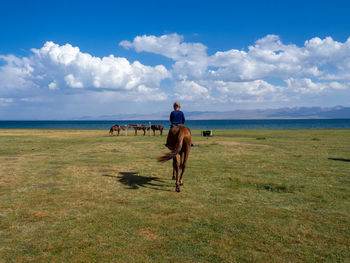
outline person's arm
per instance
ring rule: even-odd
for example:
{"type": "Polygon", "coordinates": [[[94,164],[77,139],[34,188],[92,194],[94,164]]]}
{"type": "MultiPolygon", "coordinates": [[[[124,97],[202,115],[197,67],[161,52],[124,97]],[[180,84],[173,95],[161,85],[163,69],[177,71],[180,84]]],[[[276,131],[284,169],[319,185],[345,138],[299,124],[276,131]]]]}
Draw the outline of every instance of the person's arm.
{"type": "Polygon", "coordinates": [[[170,122],[173,123],[174,116],[172,111],[171,113],[170,116],[170,122]]]}
{"type": "Polygon", "coordinates": [[[183,116],[182,120],[182,124],[186,123],[185,122],[185,118],[184,114],[182,114],[183,116]]]}

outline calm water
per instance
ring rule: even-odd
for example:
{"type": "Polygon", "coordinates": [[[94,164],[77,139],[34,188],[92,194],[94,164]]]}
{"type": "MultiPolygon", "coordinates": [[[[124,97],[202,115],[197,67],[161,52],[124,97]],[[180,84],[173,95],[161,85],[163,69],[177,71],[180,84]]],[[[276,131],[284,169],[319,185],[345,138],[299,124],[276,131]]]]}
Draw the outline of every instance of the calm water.
{"type": "MultiPolygon", "coordinates": [[[[186,121],[186,126],[192,129],[350,129],[350,119],[308,119],[296,120],[291,120],[190,120],[186,121]]],[[[108,129],[113,125],[117,124],[121,125],[134,124],[141,124],[148,125],[149,121],[0,121],[0,129],[108,129]]],[[[158,124],[162,125],[166,128],[169,128],[169,121],[161,120],[157,121],[151,121],[151,124],[158,124]]]]}

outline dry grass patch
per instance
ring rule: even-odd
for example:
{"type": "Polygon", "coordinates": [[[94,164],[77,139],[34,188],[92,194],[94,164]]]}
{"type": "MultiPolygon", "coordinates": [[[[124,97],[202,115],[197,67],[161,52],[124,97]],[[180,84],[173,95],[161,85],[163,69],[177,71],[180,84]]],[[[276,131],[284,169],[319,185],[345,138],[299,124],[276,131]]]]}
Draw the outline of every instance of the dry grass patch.
{"type": "Polygon", "coordinates": [[[162,238],[157,234],[156,234],[154,230],[152,232],[152,229],[145,228],[141,228],[140,230],[139,228],[138,235],[142,238],[143,238],[148,241],[160,240],[158,239],[162,238]]]}

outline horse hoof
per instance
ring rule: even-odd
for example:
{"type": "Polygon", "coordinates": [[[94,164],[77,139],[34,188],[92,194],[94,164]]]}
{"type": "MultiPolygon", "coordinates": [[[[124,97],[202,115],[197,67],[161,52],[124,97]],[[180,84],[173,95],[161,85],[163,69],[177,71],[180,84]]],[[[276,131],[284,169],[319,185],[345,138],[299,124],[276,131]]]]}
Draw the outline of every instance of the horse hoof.
{"type": "Polygon", "coordinates": [[[180,183],[180,186],[183,186],[183,183],[180,183]]]}
{"type": "Polygon", "coordinates": [[[176,192],[180,192],[180,187],[176,187],[176,192]]]}

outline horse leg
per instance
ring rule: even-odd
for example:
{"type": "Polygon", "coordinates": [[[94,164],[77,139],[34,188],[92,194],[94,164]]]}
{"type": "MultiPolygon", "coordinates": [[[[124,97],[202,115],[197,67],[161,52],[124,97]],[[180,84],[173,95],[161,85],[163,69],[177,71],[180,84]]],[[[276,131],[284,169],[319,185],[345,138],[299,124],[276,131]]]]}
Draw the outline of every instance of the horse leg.
{"type": "Polygon", "coordinates": [[[190,149],[190,145],[189,147],[187,146],[185,151],[181,153],[181,172],[180,181],[180,185],[183,185],[183,176],[186,166],[186,165],[188,158],[190,149]]]}
{"type": "Polygon", "coordinates": [[[118,137],[120,133],[120,129],[118,129],[118,137]]]}
{"type": "Polygon", "coordinates": [[[143,130],[144,132],[144,137],[146,132],[146,131],[145,127],[143,130]]]}
{"type": "Polygon", "coordinates": [[[184,161],[185,153],[182,151],[180,154],[180,166],[181,174],[179,182],[181,186],[182,184],[183,186],[183,177],[184,165],[184,161]]]}
{"type": "Polygon", "coordinates": [[[153,129],[153,133],[155,137],[155,129],[153,129]]]}
{"type": "Polygon", "coordinates": [[[135,131],[135,137],[137,134],[137,129],[135,128],[134,127],[135,131]]]}
{"type": "Polygon", "coordinates": [[[173,159],[173,177],[175,172],[176,176],[176,192],[180,192],[179,177],[179,167],[177,157],[176,155],[173,159]]]}
{"type": "Polygon", "coordinates": [[[175,178],[176,173],[177,161],[177,157],[174,157],[173,160],[173,173],[172,180],[176,180],[176,176],[175,178]]]}

